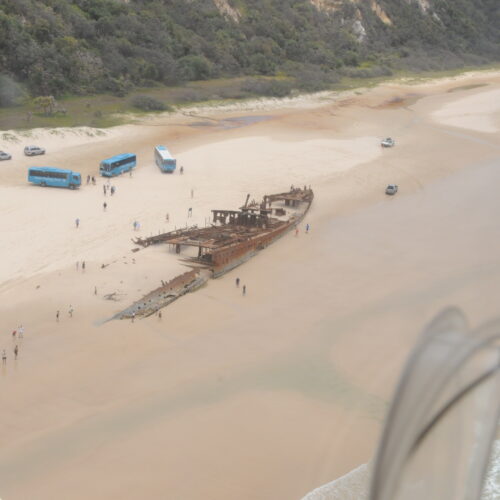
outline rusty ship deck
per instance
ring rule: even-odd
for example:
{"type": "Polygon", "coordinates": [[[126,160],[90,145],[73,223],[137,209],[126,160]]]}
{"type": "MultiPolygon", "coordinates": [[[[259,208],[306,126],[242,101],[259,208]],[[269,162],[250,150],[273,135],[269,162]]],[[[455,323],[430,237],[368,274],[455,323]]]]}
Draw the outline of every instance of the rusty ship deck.
{"type": "MultiPolygon", "coordinates": [[[[144,238],[137,238],[132,241],[145,248],[151,245],[165,244],[170,245],[181,256],[183,247],[197,247],[197,256],[183,256],[184,262],[199,272],[204,271],[209,277],[216,278],[241,264],[296,226],[301,222],[312,204],[314,194],[310,187],[296,188],[292,186],[289,192],[265,195],[260,203],[253,201],[249,203],[249,194],[244,205],[238,210],[226,210],[218,209],[212,210],[213,223],[208,227],[200,228],[194,226],[144,238]]],[[[168,300],[150,300],[158,292],[159,297],[165,290],[161,288],[147,294],[148,302],[154,307],[145,307],[145,297],[117,315],[118,319],[133,315],[149,315],[171,302],[174,295],[182,296],[182,293],[168,293],[168,300]]],[[[183,288],[191,286],[183,282],[183,288]]]]}
{"type": "Polygon", "coordinates": [[[213,224],[209,227],[202,228],[194,227],[178,230],[146,238],[137,238],[133,242],[144,247],[155,244],[168,244],[175,247],[176,253],[181,254],[183,246],[197,247],[199,254],[195,257],[191,257],[184,259],[195,266],[201,266],[211,270],[213,277],[217,277],[240,264],[248,255],[260,250],[274,241],[300,222],[307,212],[313,200],[314,195],[310,188],[292,188],[289,192],[265,195],[261,203],[248,203],[249,195],[246,203],[238,210],[212,210],[213,224]],[[283,206],[272,207],[278,203],[283,206]]]}

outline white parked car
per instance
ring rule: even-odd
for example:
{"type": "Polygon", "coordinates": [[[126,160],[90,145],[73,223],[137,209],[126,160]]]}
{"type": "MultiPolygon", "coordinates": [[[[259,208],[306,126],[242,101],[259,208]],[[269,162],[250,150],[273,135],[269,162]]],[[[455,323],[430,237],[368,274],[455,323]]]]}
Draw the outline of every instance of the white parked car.
{"type": "Polygon", "coordinates": [[[12,157],[11,155],[3,151],[0,151],[0,161],[6,160],[10,160],[12,157]]]}
{"type": "Polygon", "coordinates": [[[398,190],[398,186],[393,184],[389,184],[386,188],[385,193],[388,195],[392,195],[396,194],[398,190]]]}
{"type": "Polygon", "coordinates": [[[24,149],[24,154],[27,156],[41,155],[45,154],[45,149],[37,146],[26,146],[24,149]]]}
{"type": "Polygon", "coordinates": [[[389,137],[384,139],[381,142],[381,146],[384,147],[393,147],[395,144],[395,140],[389,137]]]}

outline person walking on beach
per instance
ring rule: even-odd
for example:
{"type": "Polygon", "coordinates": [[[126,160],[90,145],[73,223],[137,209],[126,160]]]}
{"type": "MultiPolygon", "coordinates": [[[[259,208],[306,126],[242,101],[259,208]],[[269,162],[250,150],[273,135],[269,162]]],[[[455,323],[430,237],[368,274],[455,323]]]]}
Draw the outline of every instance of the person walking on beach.
{"type": "Polygon", "coordinates": [[[306,224],[306,234],[310,233],[309,232],[310,226],[309,224],[306,224]]]}
{"type": "Polygon", "coordinates": [[[69,307],[68,313],[71,318],[73,317],[73,314],[74,310],[71,304],[69,307]]]}
{"type": "Polygon", "coordinates": [[[60,311],[58,310],[57,309],[56,316],[56,321],[59,322],[60,311]]]}
{"type": "Polygon", "coordinates": [[[162,318],[162,312],[160,311],[159,310],[158,315],[159,320],[163,319],[162,318]]]}
{"type": "Polygon", "coordinates": [[[188,217],[192,217],[192,208],[191,206],[188,210],[188,217]]]}
{"type": "Polygon", "coordinates": [[[134,312],[133,311],[131,318],[131,322],[134,323],[136,313],[134,312]]]}
{"type": "Polygon", "coordinates": [[[111,186],[110,190],[110,194],[113,196],[115,192],[116,189],[115,186],[111,186]]]}
{"type": "Polygon", "coordinates": [[[195,197],[194,196],[194,189],[191,189],[191,198],[195,197]]]}
{"type": "Polygon", "coordinates": [[[166,221],[168,224],[169,220],[169,213],[166,213],[166,221]]]}
{"type": "Polygon", "coordinates": [[[245,296],[246,294],[246,285],[243,285],[242,290],[242,295],[245,296]]]}
{"type": "Polygon", "coordinates": [[[180,174],[182,175],[184,171],[184,167],[182,165],[180,168],[180,174]]]}
{"type": "Polygon", "coordinates": [[[75,224],[76,228],[79,228],[80,220],[81,219],[77,218],[75,220],[75,224]]]}
{"type": "Polygon", "coordinates": [[[19,349],[17,343],[14,349],[15,360],[17,360],[19,349]]]}
{"type": "Polygon", "coordinates": [[[103,186],[103,192],[106,197],[107,191],[107,187],[104,183],[103,186]]]}
{"type": "Polygon", "coordinates": [[[97,295],[97,288],[95,285],[94,290],[94,295],[97,295]]]}
{"type": "Polygon", "coordinates": [[[236,287],[239,287],[240,282],[240,278],[238,276],[236,279],[236,287]]]}
{"type": "Polygon", "coordinates": [[[2,354],[2,361],[4,365],[6,365],[7,359],[7,354],[5,349],[3,349],[2,354]]]}
{"type": "Polygon", "coordinates": [[[12,334],[12,338],[15,340],[17,332],[16,330],[13,330],[12,334]]]}
{"type": "Polygon", "coordinates": [[[295,232],[295,236],[297,237],[299,233],[299,231],[298,227],[296,227],[295,232]]]}
{"type": "Polygon", "coordinates": [[[18,338],[22,339],[24,336],[24,328],[21,324],[18,329],[18,338]]]}
{"type": "Polygon", "coordinates": [[[91,180],[93,185],[96,185],[96,180],[94,176],[92,176],[91,180]]]}
{"type": "Polygon", "coordinates": [[[87,183],[86,181],[87,185],[90,183],[90,175],[87,175],[87,183]]]}
{"type": "Polygon", "coordinates": [[[107,204],[105,201],[103,204],[103,209],[105,212],[107,208],[107,204]]]}
{"type": "Polygon", "coordinates": [[[85,261],[82,261],[82,272],[85,272],[85,268],[86,266],[85,261]]]}

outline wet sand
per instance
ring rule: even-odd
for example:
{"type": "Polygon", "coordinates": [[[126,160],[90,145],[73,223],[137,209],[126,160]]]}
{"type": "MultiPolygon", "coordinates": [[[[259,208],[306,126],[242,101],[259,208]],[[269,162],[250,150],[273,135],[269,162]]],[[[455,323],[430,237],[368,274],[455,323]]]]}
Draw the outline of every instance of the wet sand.
{"type": "Polygon", "coordinates": [[[489,74],[411,87],[394,82],[344,99],[252,113],[266,120],[249,120],[246,126],[227,127],[227,118],[242,117],[241,111],[203,110],[216,125],[199,127],[200,115],[159,118],[143,125],[121,127],[95,143],[65,143],[64,138],[51,137],[46,157],[26,159],[18,155],[0,169],[0,205],[3,239],[0,251],[1,349],[8,349],[8,364],[0,372],[2,392],[0,419],[0,497],[11,499],[95,498],[294,499],[370,460],[398,372],[419,331],[444,305],[460,305],[474,324],[496,315],[500,267],[497,256],[500,232],[497,226],[500,136],[486,128],[499,123],[498,109],[485,107],[473,121],[457,121],[500,90],[500,75],[489,74]],[[186,268],[163,246],[132,253],[132,237],[186,225],[188,208],[193,207],[193,221],[203,226],[212,208],[237,208],[249,193],[256,198],[292,185],[312,185],[316,197],[308,217],[311,234],[287,235],[243,266],[165,308],[162,320],[152,317],[132,323],[105,319],[186,268]],[[78,192],[29,186],[25,180],[27,165],[67,166],[84,174],[97,175],[98,160],[126,150],[138,153],[139,166],[133,176],[113,179],[117,194],[103,197],[101,177],[98,186],[83,186],[78,192]],[[161,175],[151,158],[154,144],[166,143],[185,167],[185,175],[161,175]],[[13,361],[11,331],[23,323],[25,330],[17,362],[13,361]],[[396,148],[382,150],[378,142],[387,135],[396,138],[396,148]],[[383,194],[388,182],[400,185],[395,198],[383,194]],[[245,298],[233,283],[237,276],[249,290],[245,298]],[[480,83],[488,85],[449,92],[453,88],[480,83]],[[76,271],[76,261],[86,260],[86,272],[76,271]],[[141,221],[141,232],[132,231],[133,220],[141,221]],[[67,317],[70,303],[75,309],[74,318],[67,317]],[[454,124],[447,121],[448,112],[453,108],[454,124]],[[73,226],[76,216],[82,220],[79,230],[73,226]],[[116,303],[103,297],[116,292],[116,303]]]}

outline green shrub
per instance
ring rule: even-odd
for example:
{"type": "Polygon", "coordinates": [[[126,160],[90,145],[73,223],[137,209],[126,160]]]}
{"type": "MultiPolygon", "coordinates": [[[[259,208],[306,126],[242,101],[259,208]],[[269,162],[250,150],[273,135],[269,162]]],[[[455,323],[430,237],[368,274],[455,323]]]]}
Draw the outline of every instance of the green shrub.
{"type": "Polygon", "coordinates": [[[204,100],[204,97],[202,93],[194,89],[189,89],[189,88],[181,91],[178,96],[177,101],[187,103],[194,102],[198,102],[204,100]]]}
{"type": "Polygon", "coordinates": [[[248,79],[243,82],[241,86],[241,90],[255,95],[273,97],[284,97],[289,95],[293,87],[291,82],[287,80],[267,80],[254,78],[256,79],[248,79]]]}
{"type": "Polygon", "coordinates": [[[164,103],[150,96],[144,95],[137,95],[132,99],[131,104],[135,107],[143,111],[170,111],[173,109],[164,103]]]}
{"type": "Polygon", "coordinates": [[[339,79],[338,75],[332,71],[323,71],[319,68],[315,66],[311,66],[300,70],[295,73],[296,85],[298,89],[308,92],[316,92],[330,88],[333,83],[338,83],[339,79]]]}
{"type": "Polygon", "coordinates": [[[188,55],[179,59],[177,63],[182,78],[187,81],[206,80],[211,76],[212,70],[212,65],[204,56],[196,55],[188,55]]]}
{"type": "Polygon", "coordinates": [[[368,68],[344,68],[343,73],[346,76],[354,78],[374,78],[386,76],[391,76],[393,73],[391,69],[385,66],[373,66],[368,68]]]}

